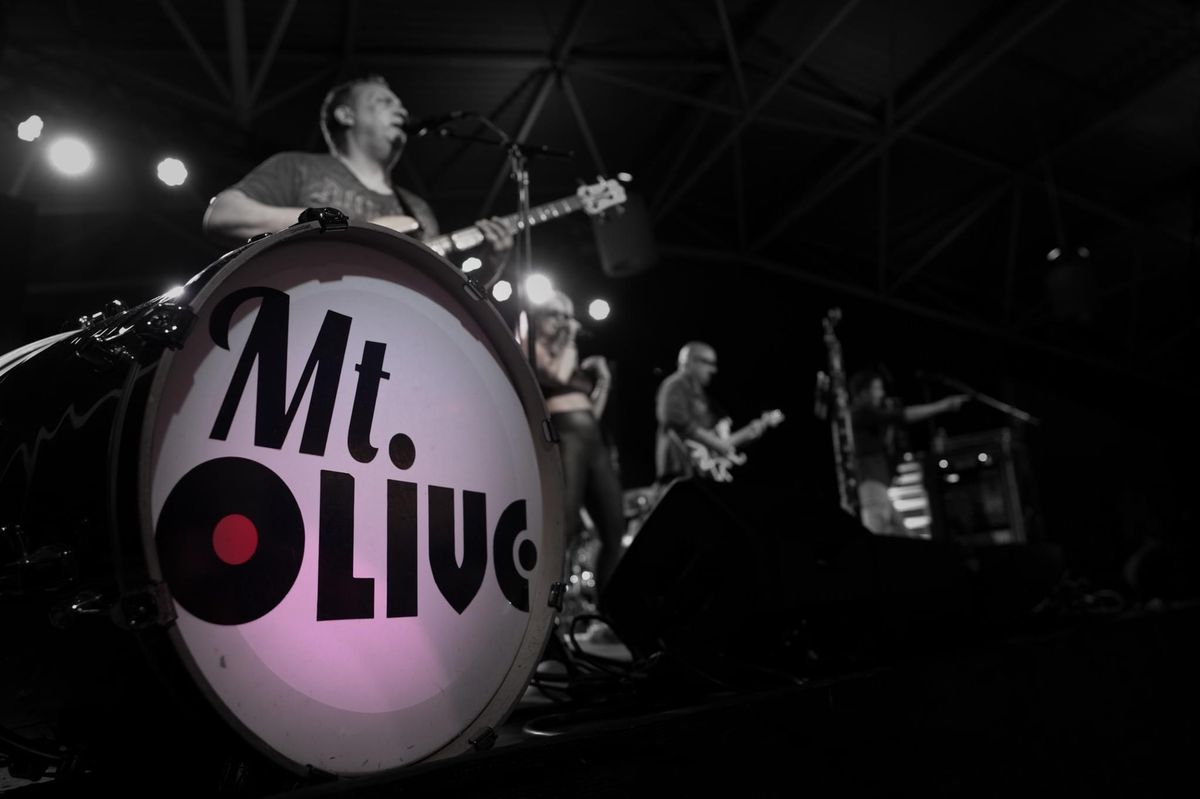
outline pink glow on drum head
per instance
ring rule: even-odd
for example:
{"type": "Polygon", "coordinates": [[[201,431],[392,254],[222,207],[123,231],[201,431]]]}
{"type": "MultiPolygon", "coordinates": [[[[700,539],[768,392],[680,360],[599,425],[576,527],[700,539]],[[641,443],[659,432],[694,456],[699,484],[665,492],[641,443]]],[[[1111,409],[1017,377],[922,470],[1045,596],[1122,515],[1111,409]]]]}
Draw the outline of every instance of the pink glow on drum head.
{"type": "Polygon", "coordinates": [[[148,558],[174,599],[173,641],[190,673],[215,707],[247,740],[299,774],[310,768],[341,776],[370,775],[470,750],[469,741],[497,725],[520,698],[541,654],[554,615],[547,599],[562,567],[560,469],[556,446],[543,435],[545,408],[523,353],[495,310],[450,266],[408,238],[352,224],[346,231],[295,228],[250,245],[188,301],[196,317],[185,343],[160,362],[143,431],[141,473],[148,558]]]}

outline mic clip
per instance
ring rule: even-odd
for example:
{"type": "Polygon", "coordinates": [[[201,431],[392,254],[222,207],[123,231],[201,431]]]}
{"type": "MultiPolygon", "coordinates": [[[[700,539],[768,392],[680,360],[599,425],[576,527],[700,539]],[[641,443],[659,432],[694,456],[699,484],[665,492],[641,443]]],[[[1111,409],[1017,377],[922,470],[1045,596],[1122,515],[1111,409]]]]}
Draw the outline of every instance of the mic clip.
{"type": "Polygon", "coordinates": [[[455,110],[444,114],[407,121],[402,125],[402,129],[409,135],[413,137],[423,137],[454,121],[473,115],[470,111],[455,110]]]}

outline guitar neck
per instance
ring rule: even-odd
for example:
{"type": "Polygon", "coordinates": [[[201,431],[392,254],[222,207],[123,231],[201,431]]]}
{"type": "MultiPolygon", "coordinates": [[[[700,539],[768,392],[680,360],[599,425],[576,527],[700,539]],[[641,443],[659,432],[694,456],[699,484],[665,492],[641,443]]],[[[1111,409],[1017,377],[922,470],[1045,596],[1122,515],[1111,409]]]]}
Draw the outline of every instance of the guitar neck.
{"type": "MultiPolygon", "coordinates": [[[[483,232],[476,226],[470,226],[423,242],[430,248],[443,255],[476,247],[484,241],[483,232]]],[[[582,209],[583,205],[582,199],[577,195],[571,196],[530,208],[526,218],[527,223],[530,227],[568,215],[582,209]]],[[[510,232],[514,234],[521,230],[521,214],[516,213],[497,218],[499,222],[510,232]]]]}
{"type": "Polygon", "coordinates": [[[747,425],[728,436],[728,441],[732,446],[736,448],[746,441],[751,440],[754,436],[752,425],[747,425]]]}
{"type": "MultiPolygon", "coordinates": [[[[570,214],[582,209],[583,203],[579,195],[572,195],[558,200],[533,207],[528,211],[527,222],[530,227],[570,214]]],[[[499,218],[500,222],[511,232],[515,234],[521,229],[519,212],[499,218]]]]}
{"type": "Polygon", "coordinates": [[[749,425],[746,426],[731,434],[728,440],[732,446],[736,447],[741,446],[747,441],[754,437],[749,425]]]}

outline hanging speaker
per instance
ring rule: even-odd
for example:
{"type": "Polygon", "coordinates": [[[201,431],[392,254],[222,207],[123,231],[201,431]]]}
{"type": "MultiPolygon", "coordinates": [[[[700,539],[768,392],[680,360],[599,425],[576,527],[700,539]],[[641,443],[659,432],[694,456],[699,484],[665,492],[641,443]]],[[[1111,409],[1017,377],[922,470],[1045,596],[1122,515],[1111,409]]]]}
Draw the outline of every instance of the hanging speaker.
{"type": "Polygon", "coordinates": [[[629,276],[650,268],[657,264],[659,256],[644,201],[640,195],[629,193],[620,211],[611,212],[591,218],[602,268],[605,274],[611,277],[629,276]]]}

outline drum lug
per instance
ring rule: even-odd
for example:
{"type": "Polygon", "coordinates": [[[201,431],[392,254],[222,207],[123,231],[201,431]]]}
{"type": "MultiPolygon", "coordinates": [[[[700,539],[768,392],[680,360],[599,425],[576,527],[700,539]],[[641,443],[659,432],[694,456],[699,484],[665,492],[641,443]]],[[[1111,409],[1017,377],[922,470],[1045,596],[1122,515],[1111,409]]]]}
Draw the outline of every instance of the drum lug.
{"type": "Polygon", "coordinates": [[[70,629],[83,619],[107,615],[109,609],[105,595],[90,589],[80,592],[70,599],[52,606],[49,612],[50,621],[53,627],[65,630],[70,629]]]}
{"type": "Polygon", "coordinates": [[[325,207],[318,208],[307,208],[299,215],[298,223],[302,224],[317,221],[320,225],[322,232],[348,229],[350,219],[341,211],[335,208],[325,207]]]}
{"type": "Polygon", "coordinates": [[[138,332],[141,336],[173,350],[181,348],[196,318],[196,314],[187,307],[176,305],[164,305],[139,323],[138,332]]]}
{"type": "Polygon", "coordinates": [[[548,606],[553,608],[561,612],[563,608],[564,600],[567,584],[562,581],[555,581],[550,588],[548,606]]]}
{"type": "Polygon", "coordinates": [[[495,731],[492,727],[486,727],[473,738],[468,739],[468,743],[478,752],[486,751],[492,748],[498,737],[495,731]]]}
{"type": "Polygon", "coordinates": [[[128,364],[135,361],[135,357],[129,349],[121,345],[102,342],[90,336],[79,339],[76,343],[75,354],[98,370],[106,370],[120,364],[128,364]]]}
{"type": "Polygon", "coordinates": [[[123,629],[136,630],[146,629],[155,626],[168,626],[176,620],[176,613],[166,583],[159,582],[126,591],[111,610],[114,623],[123,629]]]}

